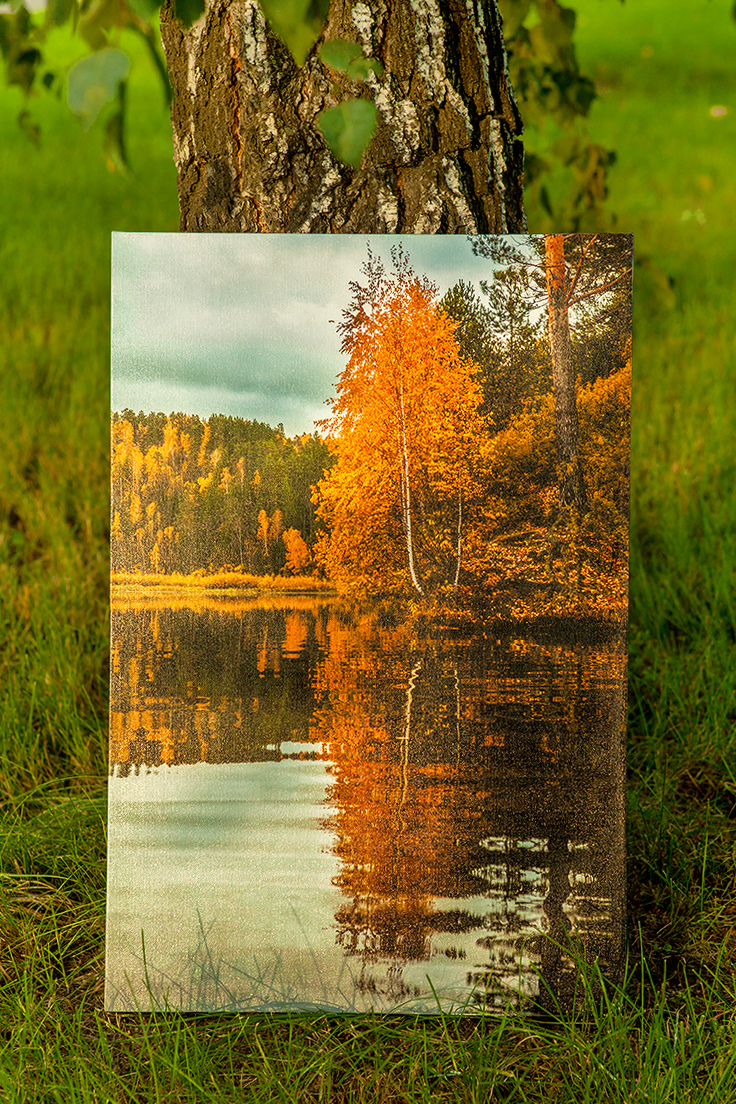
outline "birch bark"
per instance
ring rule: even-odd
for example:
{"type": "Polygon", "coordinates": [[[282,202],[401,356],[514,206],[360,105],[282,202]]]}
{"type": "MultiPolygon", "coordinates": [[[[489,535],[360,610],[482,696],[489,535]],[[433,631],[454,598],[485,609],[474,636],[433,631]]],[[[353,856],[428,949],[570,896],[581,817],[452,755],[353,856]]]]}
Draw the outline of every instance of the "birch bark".
{"type": "Polygon", "coordinates": [[[371,74],[367,88],[328,71],[313,51],[301,69],[270,29],[256,0],[206,0],[205,14],[187,30],[173,16],[170,0],[166,0],[161,15],[162,37],[174,93],[172,114],[182,230],[267,232],[500,233],[523,231],[521,120],[509,82],[497,0],[332,0],[323,37],[355,40],[385,67],[381,78],[371,74]],[[315,124],[320,111],[356,95],[369,94],[378,109],[380,125],[358,171],[341,164],[332,156],[315,124]]]}

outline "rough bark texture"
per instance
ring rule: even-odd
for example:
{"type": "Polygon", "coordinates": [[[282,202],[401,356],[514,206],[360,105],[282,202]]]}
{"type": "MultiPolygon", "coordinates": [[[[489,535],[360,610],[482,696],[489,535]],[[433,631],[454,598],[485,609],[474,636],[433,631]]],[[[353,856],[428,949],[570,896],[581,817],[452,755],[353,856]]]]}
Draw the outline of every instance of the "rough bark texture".
{"type": "Polygon", "coordinates": [[[587,512],[588,502],[579,450],[579,430],[575,386],[575,373],[568,318],[568,293],[563,235],[548,235],[545,239],[545,262],[548,299],[548,332],[552,366],[557,454],[560,470],[560,500],[563,505],[574,505],[582,513],[587,512]]]}
{"type": "Polygon", "coordinates": [[[174,92],[172,112],[182,231],[441,233],[521,232],[523,228],[521,122],[508,79],[500,21],[495,0],[332,0],[323,37],[358,41],[367,55],[378,58],[386,71],[363,86],[327,69],[312,52],[301,69],[268,26],[256,0],[208,0],[204,15],[187,31],[173,18],[168,0],[162,11],[162,36],[174,92]],[[343,165],[332,156],[314,123],[321,110],[356,95],[372,96],[379,111],[379,127],[358,171],[343,165]]]}

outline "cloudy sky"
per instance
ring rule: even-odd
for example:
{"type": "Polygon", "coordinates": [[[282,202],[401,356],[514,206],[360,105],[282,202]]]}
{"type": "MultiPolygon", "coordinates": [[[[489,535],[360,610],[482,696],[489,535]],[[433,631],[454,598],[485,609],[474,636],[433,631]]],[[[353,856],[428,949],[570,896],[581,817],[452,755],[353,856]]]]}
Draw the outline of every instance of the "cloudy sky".
{"type": "Polygon", "coordinates": [[[490,260],[475,257],[466,236],[403,236],[236,234],[117,234],[113,235],[112,402],[113,410],[181,412],[206,416],[219,413],[284,425],[287,435],[313,431],[314,421],[330,413],[325,401],[334,394],[334,382],[344,366],[336,326],[350,300],[349,281],[359,280],[369,245],[391,271],[390,247],[402,242],[417,275],[425,275],[438,285],[440,296],[460,278],[476,285],[493,271],[490,260]]]}

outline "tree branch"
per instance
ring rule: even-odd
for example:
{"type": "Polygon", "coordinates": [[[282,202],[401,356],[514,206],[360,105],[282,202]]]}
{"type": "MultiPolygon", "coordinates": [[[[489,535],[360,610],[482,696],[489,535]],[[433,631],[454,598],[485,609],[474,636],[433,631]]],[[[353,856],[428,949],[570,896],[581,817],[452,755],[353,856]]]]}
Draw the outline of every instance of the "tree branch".
{"type": "MultiPolygon", "coordinates": [[[[599,234],[594,234],[586,248],[581,250],[581,255],[578,263],[577,268],[566,297],[566,303],[570,306],[572,293],[579,277],[586,257],[588,253],[598,238],[599,234]]],[[[579,239],[582,239],[582,235],[577,235],[579,239]]]]}
{"type": "Polygon", "coordinates": [[[607,284],[602,285],[583,293],[569,303],[569,307],[575,305],[584,299],[593,295],[599,294],[612,288],[623,278],[627,275],[630,270],[626,269],[619,274],[616,278],[607,284]]]}

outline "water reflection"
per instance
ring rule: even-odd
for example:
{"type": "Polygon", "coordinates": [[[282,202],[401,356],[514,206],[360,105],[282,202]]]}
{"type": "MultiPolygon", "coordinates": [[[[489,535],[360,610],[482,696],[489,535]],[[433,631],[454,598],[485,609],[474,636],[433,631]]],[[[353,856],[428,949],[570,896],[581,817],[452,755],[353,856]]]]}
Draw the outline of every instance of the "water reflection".
{"type": "MultiPolygon", "coordinates": [[[[120,608],[113,610],[111,762],[115,779],[110,799],[125,803],[125,785],[197,764],[251,764],[248,785],[258,790],[260,773],[280,763],[294,779],[309,771],[315,782],[308,799],[289,786],[283,789],[283,824],[293,819],[297,805],[317,833],[327,865],[297,906],[309,914],[309,949],[319,965],[320,993],[311,979],[286,1004],[435,1011],[435,990],[444,1006],[480,1010],[504,1004],[570,1000],[576,974],[564,945],[571,937],[609,973],[615,970],[622,947],[622,898],[624,869],[622,748],[625,647],[620,638],[577,644],[512,636],[478,639],[451,632],[423,636],[350,618],[335,601],[304,599],[288,608],[252,602],[206,609],[120,608]]],[[[251,830],[237,836],[245,867],[262,868],[263,838],[251,830]]],[[[207,1007],[254,1006],[244,989],[240,997],[213,996],[207,1007]]],[[[274,886],[261,895],[264,913],[285,907],[274,886]]],[[[199,870],[189,893],[207,902],[207,874],[199,870]]],[[[111,862],[124,854],[126,828],[111,836],[111,862]]],[[[202,1000],[178,995],[180,1007],[202,1007],[202,1000]]],[[[299,845],[284,843],[298,867],[299,845]]],[[[146,918],[130,916],[117,924],[121,929],[146,918]]],[[[201,815],[217,820],[216,801],[201,815]]],[[[139,840],[138,864],[147,862],[139,840]]]]}

